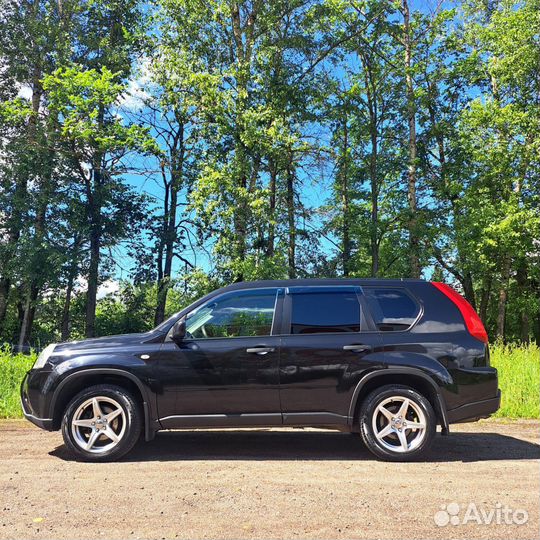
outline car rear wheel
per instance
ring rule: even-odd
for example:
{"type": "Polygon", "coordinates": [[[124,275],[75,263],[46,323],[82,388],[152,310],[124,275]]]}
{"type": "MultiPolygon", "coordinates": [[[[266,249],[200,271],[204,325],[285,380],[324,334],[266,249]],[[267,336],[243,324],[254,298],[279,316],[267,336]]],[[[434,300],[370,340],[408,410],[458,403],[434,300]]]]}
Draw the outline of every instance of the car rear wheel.
{"type": "Polygon", "coordinates": [[[430,446],[436,431],[436,417],[430,402],[422,395],[412,388],[400,385],[387,385],[372,391],[362,403],[359,413],[360,433],[365,444],[372,453],[383,459],[391,461],[409,461],[419,458],[430,446]]]}
{"type": "Polygon", "coordinates": [[[142,417],[139,406],[131,394],[123,388],[113,385],[96,385],[82,391],[71,400],[66,409],[62,422],[62,433],[66,446],[78,458],[85,461],[111,461],[119,458],[131,450],[140,436],[142,424],[142,417]]]}

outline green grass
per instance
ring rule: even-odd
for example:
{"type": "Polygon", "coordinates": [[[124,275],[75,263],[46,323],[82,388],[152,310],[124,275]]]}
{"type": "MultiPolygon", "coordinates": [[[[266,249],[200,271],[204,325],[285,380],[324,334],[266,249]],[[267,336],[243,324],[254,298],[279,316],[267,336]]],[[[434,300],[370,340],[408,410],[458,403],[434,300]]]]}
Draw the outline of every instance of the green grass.
{"type": "MultiPolygon", "coordinates": [[[[508,345],[497,345],[491,345],[491,364],[499,370],[499,385],[502,391],[502,406],[495,416],[513,418],[540,418],[540,349],[537,345],[531,344],[526,346],[508,345]]],[[[19,387],[26,371],[31,368],[35,360],[35,355],[10,354],[8,348],[0,349],[0,418],[22,418],[19,399],[19,387]]]]}
{"type": "Polygon", "coordinates": [[[497,345],[491,346],[491,366],[498,368],[499,383],[502,393],[501,407],[495,416],[513,418],[540,418],[540,348],[537,344],[523,345],[497,345]]]}
{"type": "Polygon", "coordinates": [[[36,354],[27,355],[19,354],[13,355],[7,347],[0,350],[0,418],[17,418],[22,417],[22,413],[20,405],[19,391],[21,382],[25,374],[32,366],[36,359],[36,354]]]}

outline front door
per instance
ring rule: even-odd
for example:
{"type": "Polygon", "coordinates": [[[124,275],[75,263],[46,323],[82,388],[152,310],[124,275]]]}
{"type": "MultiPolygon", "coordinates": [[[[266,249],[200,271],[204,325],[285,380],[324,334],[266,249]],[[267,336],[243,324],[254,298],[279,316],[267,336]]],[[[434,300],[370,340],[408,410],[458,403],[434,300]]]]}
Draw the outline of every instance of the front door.
{"type": "Polygon", "coordinates": [[[277,326],[282,300],[282,290],[275,288],[260,288],[227,292],[211,300],[186,316],[186,338],[179,344],[168,342],[163,344],[158,365],[158,378],[161,383],[161,390],[158,396],[158,409],[161,423],[164,428],[240,425],[278,425],[282,424],[279,397],[279,367],[280,339],[274,330],[277,326]]]}

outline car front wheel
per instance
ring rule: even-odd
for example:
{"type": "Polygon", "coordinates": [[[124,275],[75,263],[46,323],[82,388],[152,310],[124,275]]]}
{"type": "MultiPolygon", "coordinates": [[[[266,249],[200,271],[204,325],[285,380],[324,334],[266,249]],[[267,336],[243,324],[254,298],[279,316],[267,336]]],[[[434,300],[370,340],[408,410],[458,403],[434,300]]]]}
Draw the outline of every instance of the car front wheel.
{"type": "Polygon", "coordinates": [[[370,451],[380,458],[391,461],[409,461],[419,458],[430,446],[436,431],[436,417],[430,402],[413,388],[401,385],[388,385],[377,389],[370,393],[362,404],[359,413],[360,433],[365,444],[370,451]]]}
{"type": "Polygon", "coordinates": [[[142,416],[138,404],[129,392],[119,386],[103,384],[90,387],[77,394],[70,402],[67,407],[62,422],[62,433],[66,446],[76,457],[85,461],[110,461],[118,459],[133,448],[140,436],[142,424],[142,416]]]}

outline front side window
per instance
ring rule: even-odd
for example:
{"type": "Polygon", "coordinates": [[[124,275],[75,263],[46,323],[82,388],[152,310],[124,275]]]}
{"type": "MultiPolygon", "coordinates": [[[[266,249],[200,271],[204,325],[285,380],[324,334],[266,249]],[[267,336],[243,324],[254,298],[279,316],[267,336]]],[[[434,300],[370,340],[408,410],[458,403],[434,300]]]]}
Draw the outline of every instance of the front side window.
{"type": "Polygon", "coordinates": [[[276,303],[277,289],[260,289],[258,290],[246,290],[227,293],[205,304],[187,316],[186,321],[186,333],[188,338],[198,339],[258,336],[267,336],[271,334],[272,325],[276,303]]]}
{"type": "Polygon", "coordinates": [[[292,302],[291,325],[290,334],[297,334],[360,332],[360,307],[357,295],[354,291],[337,291],[335,292],[312,292],[295,294],[291,294],[292,302]]]}
{"type": "Polygon", "coordinates": [[[363,291],[369,307],[371,314],[378,329],[382,331],[396,331],[407,330],[417,318],[419,311],[419,307],[415,301],[402,289],[364,287],[363,291]]]}

